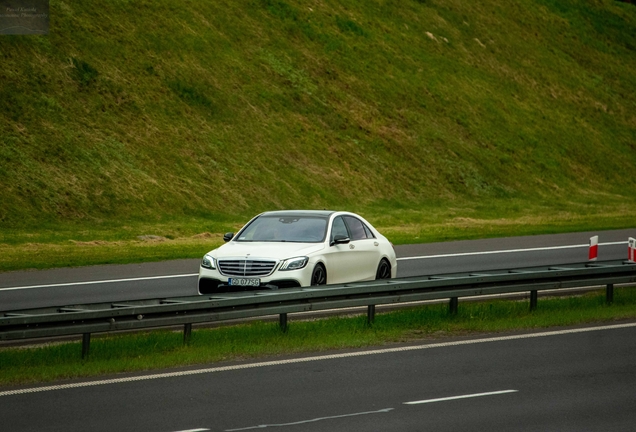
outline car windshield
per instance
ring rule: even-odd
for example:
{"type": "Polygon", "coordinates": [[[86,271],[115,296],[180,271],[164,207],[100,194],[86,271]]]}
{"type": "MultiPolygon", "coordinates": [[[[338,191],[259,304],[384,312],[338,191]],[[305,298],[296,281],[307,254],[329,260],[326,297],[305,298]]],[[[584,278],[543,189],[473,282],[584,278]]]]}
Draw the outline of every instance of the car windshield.
{"type": "Polygon", "coordinates": [[[327,218],[311,216],[260,216],[254,220],[244,229],[239,233],[237,241],[254,242],[291,242],[314,243],[324,241],[327,227],[327,218]]]}

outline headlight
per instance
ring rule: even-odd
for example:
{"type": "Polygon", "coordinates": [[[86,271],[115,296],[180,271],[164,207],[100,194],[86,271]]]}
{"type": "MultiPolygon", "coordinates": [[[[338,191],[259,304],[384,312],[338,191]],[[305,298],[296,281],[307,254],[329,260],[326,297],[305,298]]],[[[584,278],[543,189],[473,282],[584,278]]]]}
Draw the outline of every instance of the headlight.
{"type": "Polygon", "coordinates": [[[281,265],[279,269],[281,271],[285,271],[296,270],[301,269],[305,267],[308,261],[308,257],[296,257],[284,261],[281,265]]]}
{"type": "Polygon", "coordinates": [[[208,254],[206,254],[203,258],[201,264],[202,267],[210,269],[216,269],[216,263],[214,258],[208,254]]]}

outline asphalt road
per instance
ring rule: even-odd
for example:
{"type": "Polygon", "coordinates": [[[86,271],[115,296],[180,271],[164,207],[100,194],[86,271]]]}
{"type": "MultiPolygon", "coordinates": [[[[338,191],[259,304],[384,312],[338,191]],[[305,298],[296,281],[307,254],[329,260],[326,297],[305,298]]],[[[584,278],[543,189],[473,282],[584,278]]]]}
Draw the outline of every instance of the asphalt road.
{"type": "Polygon", "coordinates": [[[501,335],[368,351],[337,352],[296,359],[278,359],[263,363],[237,363],[148,375],[108,377],[102,380],[58,383],[54,386],[11,389],[0,389],[0,417],[4,430],[15,432],[30,431],[242,431],[259,430],[356,432],[361,431],[601,431],[608,432],[633,430],[636,423],[636,322],[619,326],[544,333],[501,335]]]}
{"type": "MultiPolygon", "coordinates": [[[[0,388],[0,429],[14,432],[31,431],[245,431],[267,429],[290,431],[457,431],[505,430],[510,431],[631,431],[636,420],[636,322],[612,326],[478,337],[457,340],[427,341],[419,345],[390,347],[375,350],[320,353],[312,357],[278,358],[256,363],[240,362],[143,374],[133,374],[43,385],[0,388]]],[[[194,294],[198,259],[155,264],[111,266],[0,274],[0,304],[7,308],[61,304],[115,300],[194,294]]],[[[557,264],[586,261],[589,236],[600,235],[600,261],[626,258],[626,239],[636,236],[636,230],[398,246],[399,277],[557,264]]]]}
{"type": "MultiPolygon", "coordinates": [[[[0,273],[0,311],[80,304],[173,297],[197,295],[196,282],[200,260],[195,259],[141,264],[93,266],[89,267],[0,273]]],[[[636,236],[636,229],[533,236],[395,246],[398,257],[398,277],[404,277],[461,272],[563,264],[587,261],[588,256],[588,244],[591,236],[599,235],[599,261],[627,258],[627,238],[636,236]]]]}

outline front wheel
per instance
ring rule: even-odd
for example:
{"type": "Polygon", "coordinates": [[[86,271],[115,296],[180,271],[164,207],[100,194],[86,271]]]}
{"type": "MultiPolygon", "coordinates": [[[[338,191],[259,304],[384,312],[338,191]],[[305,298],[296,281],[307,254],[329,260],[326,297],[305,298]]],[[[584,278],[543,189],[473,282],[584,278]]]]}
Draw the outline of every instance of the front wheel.
{"type": "Polygon", "coordinates": [[[379,279],[390,279],[391,277],[391,266],[389,262],[385,259],[382,259],[379,264],[377,269],[376,276],[376,280],[379,279]]]}
{"type": "Polygon", "coordinates": [[[327,280],[327,276],[326,271],[323,265],[321,264],[317,264],[314,268],[311,279],[311,285],[314,286],[321,285],[325,285],[327,280]]]}

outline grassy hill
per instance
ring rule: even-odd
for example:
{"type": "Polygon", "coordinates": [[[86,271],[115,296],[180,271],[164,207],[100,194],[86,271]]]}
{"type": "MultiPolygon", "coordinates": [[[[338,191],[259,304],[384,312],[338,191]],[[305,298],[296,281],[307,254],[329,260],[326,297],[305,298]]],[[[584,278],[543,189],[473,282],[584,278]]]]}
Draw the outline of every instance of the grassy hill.
{"type": "MultiPolygon", "coordinates": [[[[202,1],[52,1],[49,36],[0,36],[0,251],[21,251],[5,269],[34,265],[33,254],[65,253],[86,243],[112,249],[94,262],[110,262],[114,251],[136,244],[138,234],[156,234],[171,240],[201,238],[213,243],[219,238],[199,234],[231,229],[261,210],[285,208],[344,208],[363,213],[398,242],[490,235],[633,226],[636,192],[636,5],[608,0],[505,0],[304,1],[288,0],[202,1]]],[[[163,242],[169,256],[197,256],[202,246],[181,248],[163,242]]],[[[158,259],[145,244],[137,256],[129,250],[122,259],[158,259]]]]}

